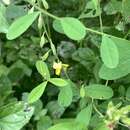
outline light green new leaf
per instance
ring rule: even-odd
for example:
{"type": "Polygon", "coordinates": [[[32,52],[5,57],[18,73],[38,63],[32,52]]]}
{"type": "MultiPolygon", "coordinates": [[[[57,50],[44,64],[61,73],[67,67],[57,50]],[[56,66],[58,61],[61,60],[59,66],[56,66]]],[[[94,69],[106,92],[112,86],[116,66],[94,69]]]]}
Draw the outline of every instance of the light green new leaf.
{"type": "Polygon", "coordinates": [[[76,121],[82,124],[87,127],[89,124],[90,118],[91,120],[92,108],[92,104],[89,105],[85,108],[79,112],[76,118],[76,121]]]}
{"type": "Polygon", "coordinates": [[[6,36],[7,36],[7,39],[12,40],[18,37],[22,34],[28,29],[38,16],[39,14],[39,12],[35,12],[28,14],[17,19],[13,22],[9,28],[8,32],[6,36]]]}
{"type": "Polygon", "coordinates": [[[60,106],[67,107],[71,104],[73,95],[72,90],[72,89],[69,83],[68,84],[68,85],[64,87],[63,86],[60,90],[60,92],[58,96],[58,102],[60,106]]]}
{"type": "Polygon", "coordinates": [[[34,109],[33,107],[29,107],[28,110],[30,111],[27,111],[21,110],[15,113],[9,115],[3,118],[0,118],[0,129],[3,130],[21,130],[21,129],[24,125],[28,123],[32,115],[33,115],[34,109]]]}
{"type": "Polygon", "coordinates": [[[112,39],[106,35],[104,35],[102,39],[101,47],[100,50],[102,61],[104,62],[105,66],[107,66],[109,68],[116,68],[119,62],[119,54],[118,49],[116,45],[112,39]]]}
{"type": "Polygon", "coordinates": [[[86,30],[85,27],[78,19],[70,17],[66,17],[61,19],[61,23],[64,33],[70,38],[74,40],[80,40],[84,38],[86,34],[86,30]]]}
{"type": "Polygon", "coordinates": [[[129,113],[130,111],[130,105],[126,105],[126,106],[121,108],[120,111],[123,115],[124,113],[125,111],[125,115],[129,113]]]}
{"type": "Polygon", "coordinates": [[[28,103],[33,103],[37,101],[42,95],[46,87],[47,83],[48,82],[44,82],[42,83],[32,90],[28,97],[28,103]]]}
{"type": "Polygon", "coordinates": [[[63,87],[69,84],[68,83],[66,80],[59,78],[52,78],[48,81],[55,85],[59,87],[63,87]]]}
{"type": "Polygon", "coordinates": [[[129,126],[130,124],[130,118],[126,117],[122,117],[124,118],[121,118],[121,121],[125,124],[129,126]]]}
{"type": "Polygon", "coordinates": [[[95,99],[108,99],[112,97],[113,95],[113,90],[109,87],[104,85],[98,84],[94,84],[92,85],[86,86],[85,90],[86,88],[86,96],[88,96],[95,99]]]}
{"type": "Polygon", "coordinates": [[[130,73],[130,41],[123,39],[111,36],[112,41],[113,40],[117,47],[119,52],[119,63],[117,67],[115,68],[109,68],[104,65],[103,64],[100,70],[99,73],[100,78],[107,80],[112,80],[120,78],[124,76],[125,76],[130,73]]]}
{"type": "Polygon", "coordinates": [[[50,78],[50,73],[46,64],[46,63],[40,60],[41,61],[37,61],[36,63],[36,67],[39,73],[47,80],[51,79],[50,78]]]}

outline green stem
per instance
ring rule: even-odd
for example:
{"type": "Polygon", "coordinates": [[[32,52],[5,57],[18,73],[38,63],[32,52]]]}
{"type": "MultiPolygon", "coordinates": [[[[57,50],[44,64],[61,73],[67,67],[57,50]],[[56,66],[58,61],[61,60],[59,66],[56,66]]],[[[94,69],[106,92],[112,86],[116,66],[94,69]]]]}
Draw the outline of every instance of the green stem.
{"type": "Polygon", "coordinates": [[[25,2],[27,2],[31,5],[33,6],[38,10],[44,14],[49,16],[50,17],[54,19],[56,19],[60,20],[60,18],[50,13],[43,9],[42,9],[39,7],[34,3],[32,3],[28,1],[25,2]]]}
{"type": "Polygon", "coordinates": [[[95,104],[93,99],[92,98],[92,102],[94,110],[101,116],[99,117],[102,117],[103,119],[104,116],[97,108],[95,104]]]}
{"type": "Polygon", "coordinates": [[[51,36],[51,35],[49,23],[49,17],[47,15],[46,19],[47,17],[47,24],[48,34],[50,38],[51,36]]]}
{"type": "Polygon", "coordinates": [[[63,68],[65,75],[67,79],[70,79],[68,74],[66,70],[63,68]]]}
{"type": "Polygon", "coordinates": [[[0,55],[1,57],[2,49],[2,41],[0,39],[0,55]]]}
{"type": "Polygon", "coordinates": [[[44,21],[43,23],[44,29],[47,37],[50,44],[51,48],[52,51],[54,56],[55,56],[58,61],[59,61],[58,55],[57,55],[55,47],[52,41],[52,40],[48,34],[44,21]]]}
{"type": "Polygon", "coordinates": [[[102,17],[101,13],[103,13],[101,11],[100,0],[98,0],[99,11],[100,9],[99,15],[100,27],[101,32],[103,33],[103,26],[102,17]]]}
{"type": "Polygon", "coordinates": [[[94,30],[90,28],[87,28],[86,26],[86,30],[90,32],[95,33],[99,35],[103,35],[104,33],[94,30]]]}
{"type": "Polygon", "coordinates": [[[126,39],[130,33],[130,31],[128,31],[126,35],[125,34],[124,39],[126,39]]]}
{"type": "Polygon", "coordinates": [[[105,86],[107,86],[109,81],[110,80],[106,80],[105,86]]]}

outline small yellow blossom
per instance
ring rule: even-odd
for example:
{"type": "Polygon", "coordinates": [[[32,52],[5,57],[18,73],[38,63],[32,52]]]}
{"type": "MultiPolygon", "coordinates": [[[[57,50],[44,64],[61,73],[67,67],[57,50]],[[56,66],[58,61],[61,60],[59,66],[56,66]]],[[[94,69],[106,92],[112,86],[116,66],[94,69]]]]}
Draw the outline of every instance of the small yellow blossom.
{"type": "Polygon", "coordinates": [[[64,71],[65,70],[67,69],[69,65],[67,64],[62,64],[62,62],[57,62],[59,63],[54,62],[53,65],[54,70],[55,68],[55,74],[59,76],[63,67],[64,71]]]}
{"type": "Polygon", "coordinates": [[[66,71],[69,66],[68,64],[62,64],[63,69],[66,71]]]}
{"type": "Polygon", "coordinates": [[[62,63],[60,62],[58,63],[54,62],[53,67],[55,69],[55,73],[56,75],[60,75],[62,67],[62,63]]]}

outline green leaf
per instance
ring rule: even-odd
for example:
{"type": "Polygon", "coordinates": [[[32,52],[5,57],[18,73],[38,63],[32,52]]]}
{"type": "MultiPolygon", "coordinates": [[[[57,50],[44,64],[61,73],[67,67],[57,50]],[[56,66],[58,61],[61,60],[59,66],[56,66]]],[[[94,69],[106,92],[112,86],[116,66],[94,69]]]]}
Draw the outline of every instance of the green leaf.
{"type": "Polygon", "coordinates": [[[77,19],[72,17],[63,17],[65,18],[61,18],[61,20],[55,20],[53,23],[53,28],[58,32],[64,34],[73,40],[80,40],[84,38],[86,34],[86,30],[84,25],[77,19]]]}
{"type": "Polygon", "coordinates": [[[64,34],[64,31],[62,27],[61,22],[60,20],[54,20],[53,23],[53,28],[58,32],[62,34],[64,34]]]}
{"type": "Polygon", "coordinates": [[[130,9],[130,0],[123,0],[122,3],[122,13],[126,22],[129,23],[130,23],[130,13],[129,15],[130,9]]]}
{"type": "Polygon", "coordinates": [[[38,16],[39,14],[39,12],[34,12],[30,14],[28,14],[19,18],[15,20],[9,28],[8,32],[6,36],[7,36],[7,39],[12,40],[18,37],[22,34],[28,29],[38,16]]]}
{"type": "Polygon", "coordinates": [[[69,122],[61,123],[55,125],[49,128],[48,130],[84,130],[82,125],[74,121],[73,122],[69,122]]]}
{"type": "Polygon", "coordinates": [[[91,118],[92,112],[92,104],[89,105],[85,108],[81,110],[78,114],[76,118],[76,121],[82,124],[87,127],[89,124],[91,118]]]}
{"type": "MultiPolygon", "coordinates": [[[[65,108],[59,105],[57,101],[52,101],[48,102],[48,103],[46,107],[48,111],[50,116],[54,119],[58,119],[62,116],[65,111],[65,108]]],[[[54,92],[52,89],[53,93],[54,93],[54,92]]]]}
{"type": "Polygon", "coordinates": [[[8,68],[4,65],[1,64],[0,67],[0,76],[5,75],[7,75],[9,71],[9,68],[8,68]]]}
{"type": "Polygon", "coordinates": [[[62,107],[67,107],[71,104],[73,95],[71,87],[69,83],[68,84],[67,86],[61,88],[60,91],[60,92],[58,96],[58,101],[59,105],[64,106],[62,107]]]}
{"type": "Polygon", "coordinates": [[[112,0],[108,2],[104,8],[104,12],[105,11],[107,15],[111,15],[115,14],[119,12],[121,13],[122,9],[122,1],[114,0],[112,0]]]}
{"type": "Polygon", "coordinates": [[[34,108],[33,107],[29,107],[28,110],[29,111],[26,111],[22,110],[15,113],[9,115],[3,118],[0,118],[0,129],[3,130],[20,130],[24,125],[28,123],[34,111],[34,108]]]}
{"type": "Polygon", "coordinates": [[[95,130],[110,130],[109,126],[108,128],[107,125],[103,122],[104,121],[100,122],[95,126],[97,127],[93,129],[95,130]]]}
{"type": "Polygon", "coordinates": [[[119,62],[119,56],[118,49],[116,45],[112,39],[106,35],[103,35],[102,39],[101,48],[100,49],[102,61],[104,62],[105,66],[107,66],[109,68],[116,68],[119,62]]]}
{"type": "Polygon", "coordinates": [[[3,33],[7,33],[8,31],[8,27],[9,27],[8,23],[6,19],[6,7],[4,5],[0,4],[0,34],[2,32],[3,33]]]}
{"type": "Polygon", "coordinates": [[[12,4],[11,4],[9,5],[8,5],[6,9],[6,13],[9,23],[11,22],[11,24],[13,20],[19,17],[23,16],[27,14],[27,10],[25,10],[24,6],[12,4]],[[15,12],[15,13],[14,14],[14,12],[15,12]]]}
{"type": "Polygon", "coordinates": [[[14,102],[10,103],[1,107],[0,108],[0,118],[6,117],[7,116],[11,114],[13,114],[23,109],[23,103],[21,102],[14,102]]]}
{"type": "Polygon", "coordinates": [[[129,125],[130,125],[130,118],[126,117],[122,117],[124,118],[121,118],[121,120],[124,124],[129,125]]]}
{"type": "Polygon", "coordinates": [[[96,10],[98,8],[98,4],[100,4],[98,0],[92,0],[96,10]]]}
{"type": "Polygon", "coordinates": [[[42,95],[46,87],[47,83],[48,82],[44,82],[42,83],[32,90],[28,97],[28,101],[29,103],[33,103],[37,101],[42,95]]]}
{"type": "Polygon", "coordinates": [[[8,77],[3,75],[4,76],[0,76],[0,98],[1,96],[0,100],[0,104],[3,104],[3,101],[6,100],[8,99],[6,98],[10,96],[9,95],[13,92],[12,89],[12,83],[8,77]]]}
{"type": "Polygon", "coordinates": [[[86,86],[85,90],[86,88],[86,96],[88,96],[95,99],[108,99],[112,97],[113,95],[113,90],[109,87],[104,85],[98,84],[91,84],[93,85],[86,86]]]}
{"type": "Polygon", "coordinates": [[[43,116],[39,119],[41,120],[38,120],[37,125],[37,130],[46,130],[52,125],[52,121],[50,117],[48,116],[43,116]]]}
{"type": "Polygon", "coordinates": [[[126,99],[129,100],[130,100],[130,88],[129,86],[126,92],[126,99]]]}
{"type": "Polygon", "coordinates": [[[128,114],[130,111],[130,105],[127,105],[125,106],[120,109],[120,113],[122,113],[124,115],[128,114]]]}
{"type": "Polygon", "coordinates": [[[36,63],[36,67],[39,73],[47,80],[51,79],[50,78],[50,74],[47,66],[46,63],[40,60],[41,61],[37,61],[36,63]]]}
{"type": "Polygon", "coordinates": [[[107,80],[112,80],[120,78],[124,76],[125,76],[130,73],[130,64],[129,66],[130,62],[130,41],[123,39],[111,36],[112,41],[113,40],[117,47],[119,52],[119,63],[117,67],[112,69],[113,68],[109,68],[104,65],[101,68],[99,72],[100,79],[101,78],[107,80]]]}
{"type": "Polygon", "coordinates": [[[49,81],[53,84],[59,87],[63,87],[69,84],[68,83],[66,80],[59,78],[51,78],[49,81]]]}
{"type": "Polygon", "coordinates": [[[92,18],[96,17],[100,15],[101,12],[102,14],[102,11],[97,4],[98,4],[98,0],[91,0],[86,2],[86,6],[82,12],[79,17],[79,19],[88,18],[92,18]]]}
{"type": "Polygon", "coordinates": [[[25,75],[30,76],[31,76],[32,70],[27,66],[29,65],[25,64],[22,60],[18,60],[13,64],[12,65],[10,68],[10,71],[9,72],[14,69],[18,68],[22,70],[25,75]]]}
{"type": "Polygon", "coordinates": [[[55,30],[61,33],[63,33],[67,36],[73,40],[80,40],[84,38],[86,34],[86,30],[84,25],[77,19],[72,17],[63,17],[65,18],[61,18],[61,20],[57,21],[59,20],[54,21],[53,26],[55,30]]]}

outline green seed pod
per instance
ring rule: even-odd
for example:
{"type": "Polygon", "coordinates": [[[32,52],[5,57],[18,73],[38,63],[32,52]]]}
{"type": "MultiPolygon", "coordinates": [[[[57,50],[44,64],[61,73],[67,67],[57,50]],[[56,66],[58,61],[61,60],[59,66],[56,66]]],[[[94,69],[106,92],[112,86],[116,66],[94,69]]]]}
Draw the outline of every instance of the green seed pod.
{"type": "Polygon", "coordinates": [[[80,90],[80,95],[83,99],[85,96],[85,90],[83,84],[80,90]]]}
{"type": "Polygon", "coordinates": [[[47,39],[45,37],[45,32],[43,32],[43,33],[40,40],[40,46],[41,48],[47,43],[47,39]]]}
{"type": "Polygon", "coordinates": [[[49,50],[41,57],[42,61],[45,61],[49,56],[50,50],[49,50]]]}
{"type": "Polygon", "coordinates": [[[42,0],[43,5],[47,11],[48,8],[49,10],[49,6],[46,0],[42,0]]]}
{"type": "Polygon", "coordinates": [[[38,29],[41,30],[43,26],[43,20],[41,12],[38,19],[38,29]]]}

